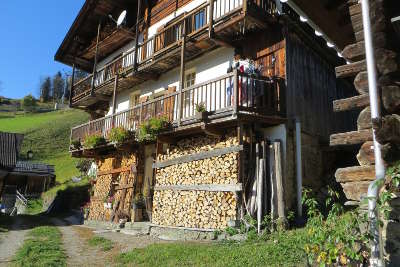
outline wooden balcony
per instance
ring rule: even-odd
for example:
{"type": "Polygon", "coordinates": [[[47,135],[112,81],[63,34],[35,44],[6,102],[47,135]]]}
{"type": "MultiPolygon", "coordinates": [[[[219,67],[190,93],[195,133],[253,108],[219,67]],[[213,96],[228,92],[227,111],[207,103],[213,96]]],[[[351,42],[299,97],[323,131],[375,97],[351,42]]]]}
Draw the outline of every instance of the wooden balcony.
{"type": "Polygon", "coordinates": [[[106,100],[111,98],[113,91],[113,81],[117,72],[120,76],[117,90],[122,91],[150,79],[155,78],[180,64],[183,39],[185,36],[185,61],[190,60],[223,44],[233,44],[233,37],[244,30],[252,31],[266,28],[268,21],[275,19],[276,12],[275,0],[212,0],[184,14],[151,38],[147,40],[97,71],[94,76],[90,75],[74,84],[71,95],[71,106],[86,108],[101,100],[106,100]],[[210,20],[210,2],[213,6],[212,10],[213,16],[210,20]]]}
{"type": "Polygon", "coordinates": [[[206,125],[234,124],[239,120],[247,121],[251,120],[270,125],[275,125],[281,123],[285,120],[285,96],[284,83],[278,80],[274,80],[264,77],[255,77],[235,71],[218,78],[186,88],[180,92],[176,92],[141,104],[127,110],[74,127],[71,131],[71,140],[82,140],[88,135],[99,134],[107,138],[109,131],[115,127],[122,127],[131,131],[136,131],[143,122],[155,117],[167,117],[173,127],[166,134],[171,133],[175,135],[180,132],[184,133],[188,131],[200,130],[205,122],[196,118],[196,105],[203,102],[209,114],[206,125]]]}

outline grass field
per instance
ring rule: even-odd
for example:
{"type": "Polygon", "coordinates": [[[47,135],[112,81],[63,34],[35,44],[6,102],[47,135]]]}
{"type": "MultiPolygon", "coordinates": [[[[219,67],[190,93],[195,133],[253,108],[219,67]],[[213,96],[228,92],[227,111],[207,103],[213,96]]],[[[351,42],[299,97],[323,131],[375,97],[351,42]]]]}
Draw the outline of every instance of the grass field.
{"type": "MultiPolygon", "coordinates": [[[[75,110],[66,110],[64,111],[58,111],[43,113],[36,113],[18,116],[11,118],[0,118],[0,131],[20,133],[25,134],[24,142],[22,146],[21,157],[25,156],[27,151],[31,149],[34,153],[34,161],[46,162],[44,163],[55,165],[56,175],[56,182],[64,187],[71,177],[79,174],[75,167],[77,160],[72,158],[68,152],[70,131],[72,127],[86,122],[89,118],[87,114],[81,111],[75,110]]],[[[55,188],[51,192],[55,192],[59,189],[55,188]]]]}
{"type": "Polygon", "coordinates": [[[116,258],[116,262],[122,266],[224,266],[307,266],[306,261],[306,256],[303,248],[306,241],[306,233],[304,229],[300,229],[277,233],[273,233],[264,240],[247,241],[242,243],[216,243],[212,244],[188,243],[154,244],[142,249],[136,249],[130,252],[121,254],[116,258]]]}
{"type": "Polygon", "coordinates": [[[15,261],[17,266],[52,266],[56,267],[61,266],[66,266],[66,256],[64,251],[63,251],[61,239],[61,234],[60,230],[55,227],[51,226],[42,226],[36,228],[29,232],[28,238],[24,243],[17,253],[15,257],[15,261]]]}

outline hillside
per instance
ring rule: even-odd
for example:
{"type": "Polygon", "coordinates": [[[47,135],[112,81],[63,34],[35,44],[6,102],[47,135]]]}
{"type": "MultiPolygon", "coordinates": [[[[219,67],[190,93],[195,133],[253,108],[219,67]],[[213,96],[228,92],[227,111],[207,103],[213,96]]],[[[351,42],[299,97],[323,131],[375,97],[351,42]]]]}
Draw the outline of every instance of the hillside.
{"type": "Polygon", "coordinates": [[[88,114],[77,110],[64,110],[62,111],[56,111],[13,116],[0,117],[0,131],[12,132],[25,134],[25,137],[22,149],[21,156],[24,157],[27,151],[31,149],[34,153],[34,160],[43,162],[55,165],[57,187],[51,190],[52,193],[61,188],[65,188],[69,183],[71,177],[78,174],[75,165],[77,160],[72,158],[69,154],[68,149],[69,145],[70,131],[71,127],[85,122],[89,119],[88,114]]]}

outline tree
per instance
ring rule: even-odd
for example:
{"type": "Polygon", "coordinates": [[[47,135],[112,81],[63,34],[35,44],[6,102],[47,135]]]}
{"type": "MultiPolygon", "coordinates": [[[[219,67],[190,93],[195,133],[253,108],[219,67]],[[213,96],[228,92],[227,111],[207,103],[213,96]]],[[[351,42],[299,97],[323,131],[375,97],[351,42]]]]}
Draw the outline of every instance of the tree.
{"type": "Polygon", "coordinates": [[[30,94],[26,96],[21,100],[21,105],[25,112],[26,111],[30,112],[34,111],[37,105],[37,100],[30,94]]]}
{"type": "Polygon", "coordinates": [[[57,72],[57,74],[53,77],[52,88],[52,94],[53,100],[57,101],[61,99],[64,93],[65,83],[64,79],[61,73],[62,72],[57,72]]]}
{"type": "Polygon", "coordinates": [[[41,83],[40,88],[40,101],[43,102],[47,102],[49,101],[51,97],[50,92],[51,94],[51,79],[50,77],[46,77],[41,83]]]}

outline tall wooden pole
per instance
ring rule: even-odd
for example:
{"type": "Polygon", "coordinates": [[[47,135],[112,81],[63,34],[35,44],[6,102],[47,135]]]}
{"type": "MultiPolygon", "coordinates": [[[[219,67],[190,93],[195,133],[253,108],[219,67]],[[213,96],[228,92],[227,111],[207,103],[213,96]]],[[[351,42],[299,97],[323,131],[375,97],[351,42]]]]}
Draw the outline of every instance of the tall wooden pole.
{"type": "Polygon", "coordinates": [[[71,85],[69,95],[69,107],[72,107],[72,96],[74,88],[75,71],[75,64],[74,62],[72,70],[71,85]]]}
{"type": "Polygon", "coordinates": [[[119,78],[118,72],[117,74],[116,72],[115,78],[113,91],[113,95],[112,102],[113,100],[112,109],[112,127],[114,127],[115,121],[116,105],[116,94],[118,86],[119,78]]]}
{"type": "Polygon", "coordinates": [[[209,37],[211,40],[214,36],[213,21],[214,5],[214,0],[210,0],[209,13],[209,37]]]}
{"type": "Polygon", "coordinates": [[[95,51],[94,64],[92,78],[91,90],[91,94],[92,96],[94,95],[94,91],[96,75],[97,68],[98,54],[99,43],[101,27],[101,22],[99,22],[97,32],[96,46],[95,51]]]}
{"type": "Polygon", "coordinates": [[[184,19],[182,31],[181,51],[181,56],[180,75],[180,85],[179,89],[178,108],[178,125],[182,124],[181,123],[182,116],[183,110],[183,93],[185,78],[185,60],[186,40],[186,19],[184,19]]]}
{"type": "Polygon", "coordinates": [[[138,54],[138,48],[139,30],[139,25],[141,10],[141,1],[143,0],[138,0],[137,18],[136,22],[135,31],[135,47],[134,64],[134,70],[137,70],[138,58],[137,60],[138,54]]]}

